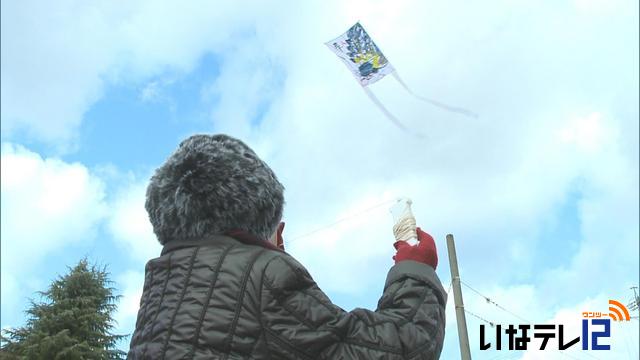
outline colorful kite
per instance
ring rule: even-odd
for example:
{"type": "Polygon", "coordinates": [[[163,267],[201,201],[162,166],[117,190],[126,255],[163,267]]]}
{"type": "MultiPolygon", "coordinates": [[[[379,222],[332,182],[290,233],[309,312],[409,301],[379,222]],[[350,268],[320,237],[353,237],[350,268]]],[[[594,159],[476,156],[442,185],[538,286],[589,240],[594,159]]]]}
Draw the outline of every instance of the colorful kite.
{"type": "Polygon", "coordinates": [[[367,86],[381,79],[388,74],[392,74],[405,90],[418,99],[446,110],[472,117],[477,117],[477,115],[465,109],[450,106],[434,100],[417,95],[404,83],[393,66],[389,62],[364,29],[360,23],[355,23],[348,31],[329,42],[325,43],[344,63],[351,71],[361,85],[367,95],[392,122],[402,129],[410,132],[394,115],[390,113],[371,91],[367,86]]]}

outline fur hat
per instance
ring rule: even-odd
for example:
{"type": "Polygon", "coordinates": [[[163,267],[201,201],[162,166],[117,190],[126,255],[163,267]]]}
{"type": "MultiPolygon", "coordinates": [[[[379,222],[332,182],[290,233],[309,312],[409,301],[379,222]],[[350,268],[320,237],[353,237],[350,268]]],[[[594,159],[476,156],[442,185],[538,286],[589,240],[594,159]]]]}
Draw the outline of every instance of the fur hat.
{"type": "Polygon", "coordinates": [[[145,206],[155,233],[161,245],[172,240],[191,239],[216,234],[220,234],[233,230],[241,230],[265,240],[269,238],[275,230],[282,216],[284,201],[283,193],[284,188],[268,165],[264,162],[245,144],[241,141],[226,135],[194,135],[183,141],[179,147],[153,175],[147,189],[145,206]]]}

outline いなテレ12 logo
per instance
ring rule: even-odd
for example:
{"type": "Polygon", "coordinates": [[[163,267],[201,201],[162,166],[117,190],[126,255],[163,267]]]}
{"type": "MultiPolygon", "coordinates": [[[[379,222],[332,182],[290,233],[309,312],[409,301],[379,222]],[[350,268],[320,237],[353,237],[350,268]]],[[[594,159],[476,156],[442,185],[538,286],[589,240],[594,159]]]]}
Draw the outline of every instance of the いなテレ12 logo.
{"type": "Polygon", "coordinates": [[[582,323],[582,350],[589,350],[589,344],[591,350],[610,350],[610,344],[602,344],[598,341],[601,338],[611,337],[611,321],[630,321],[630,315],[628,309],[621,302],[614,300],[609,300],[609,312],[598,312],[586,311],[582,313],[583,318],[582,323]],[[602,326],[601,331],[591,331],[591,337],[589,340],[589,322],[591,323],[591,327],[598,326],[602,326]]]}
{"type": "Polygon", "coordinates": [[[564,324],[510,324],[504,325],[498,324],[494,325],[496,331],[493,343],[487,340],[491,336],[485,334],[485,325],[480,325],[480,350],[487,350],[493,348],[498,351],[503,349],[502,334],[506,335],[506,341],[508,345],[508,350],[527,350],[528,346],[532,339],[541,339],[539,350],[567,350],[581,342],[583,350],[611,350],[611,345],[605,340],[611,337],[611,322],[630,321],[630,315],[628,310],[621,302],[614,300],[609,300],[609,312],[603,311],[582,311],[581,336],[566,333],[564,324]],[[558,339],[558,348],[547,347],[550,339],[558,339]]]}

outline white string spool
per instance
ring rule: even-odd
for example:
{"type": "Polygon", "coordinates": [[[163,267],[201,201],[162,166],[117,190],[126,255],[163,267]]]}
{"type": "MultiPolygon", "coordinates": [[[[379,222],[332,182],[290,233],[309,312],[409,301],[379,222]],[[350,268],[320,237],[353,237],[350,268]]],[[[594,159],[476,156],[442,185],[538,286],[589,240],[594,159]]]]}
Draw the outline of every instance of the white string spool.
{"type": "Polygon", "coordinates": [[[409,244],[414,245],[418,243],[416,228],[416,221],[411,209],[412,201],[408,198],[400,198],[390,209],[394,219],[393,233],[396,241],[407,241],[409,244]]]}

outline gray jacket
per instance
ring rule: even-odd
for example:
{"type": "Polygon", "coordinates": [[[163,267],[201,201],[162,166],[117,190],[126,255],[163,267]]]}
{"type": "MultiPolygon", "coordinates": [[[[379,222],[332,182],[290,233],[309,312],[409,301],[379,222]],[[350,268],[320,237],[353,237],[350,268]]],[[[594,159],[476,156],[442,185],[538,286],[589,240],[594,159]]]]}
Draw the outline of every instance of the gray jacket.
{"type": "Polygon", "coordinates": [[[438,359],[444,338],[446,294],[434,270],[426,264],[404,260],[390,269],[377,310],[356,309],[348,313],[332,303],[318,287],[305,268],[289,255],[264,243],[241,241],[225,236],[216,236],[205,239],[167,243],[160,257],[150,260],[146,266],[145,283],[136,325],[128,355],[128,359],[438,359]]]}

